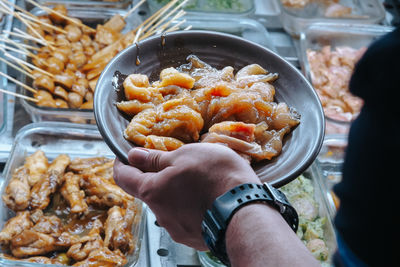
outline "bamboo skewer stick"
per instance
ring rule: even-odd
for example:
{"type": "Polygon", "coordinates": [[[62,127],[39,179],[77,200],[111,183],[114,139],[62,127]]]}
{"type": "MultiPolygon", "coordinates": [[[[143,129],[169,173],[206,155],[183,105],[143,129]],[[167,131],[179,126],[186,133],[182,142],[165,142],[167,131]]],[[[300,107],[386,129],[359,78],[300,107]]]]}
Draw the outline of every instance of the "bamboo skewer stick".
{"type": "Polygon", "coordinates": [[[37,90],[36,90],[29,86],[21,82],[6,74],[0,71],[0,75],[4,77],[21,86],[29,91],[34,92],[32,93],[37,93],[37,90]]]}
{"type": "Polygon", "coordinates": [[[186,22],[186,19],[183,20],[179,22],[175,25],[168,29],[164,31],[165,33],[174,31],[179,30],[179,27],[186,22]]]}
{"type": "Polygon", "coordinates": [[[124,20],[129,16],[139,7],[145,2],[147,1],[145,0],[141,0],[141,1],[129,10],[123,17],[124,20]]]}
{"type": "Polygon", "coordinates": [[[48,72],[31,64],[27,62],[17,58],[11,55],[6,52],[5,51],[4,55],[9,58],[12,59],[17,62],[25,65],[42,73],[43,74],[51,77],[54,78],[54,74],[48,72]]]}
{"type": "Polygon", "coordinates": [[[140,27],[136,34],[134,39],[133,44],[137,43],[137,41],[138,41],[140,36],[142,32],[142,28],[143,30],[142,26],[141,29],[140,27]]]}
{"type": "Polygon", "coordinates": [[[50,28],[56,31],[60,32],[64,34],[67,34],[67,31],[58,27],[55,26],[42,21],[34,17],[26,15],[26,14],[21,13],[20,15],[39,24],[41,24],[46,27],[50,28]]]}
{"type": "Polygon", "coordinates": [[[27,49],[38,51],[40,51],[40,49],[36,47],[32,46],[22,43],[17,43],[16,41],[0,36],[0,41],[3,41],[1,42],[12,44],[16,46],[22,48],[20,49],[24,48],[24,50],[27,49]]]}
{"type": "Polygon", "coordinates": [[[47,7],[40,5],[32,0],[25,0],[28,2],[37,7],[42,9],[50,14],[51,13],[55,14],[70,22],[71,22],[92,32],[96,32],[96,30],[88,26],[65,15],[59,12],[47,7]]]}
{"type": "Polygon", "coordinates": [[[175,16],[162,25],[157,28],[153,28],[146,33],[145,36],[146,37],[150,36],[155,33],[160,33],[166,29],[171,23],[177,19],[178,19],[185,15],[187,13],[183,10],[180,10],[175,16]]]}
{"type": "MultiPolygon", "coordinates": [[[[42,41],[41,40],[34,37],[30,35],[24,35],[17,32],[10,31],[4,30],[3,32],[7,33],[13,36],[28,40],[33,41],[42,45],[46,46],[47,44],[42,41]]],[[[26,34],[25,32],[24,34],[26,34]]]]}
{"type": "Polygon", "coordinates": [[[177,3],[178,0],[173,0],[167,4],[162,8],[161,8],[155,13],[147,19],[140,25],[136,28],[138,29],[139,27],[143,27],[143,32],[147,31],[148,28],[156,21],[166,12],[176,3],[177,3]]]}
{"type": "MultiPolygon", "coordinates": [[[[31,57],[39,61],[41,61],[41,59],[36,55],[28,51],[19,50],[15,48],[7,46],[3,44],[0,44],[0,48],[7,49],[5,50],[10,50],[20,54],[25,55],[29,57],[31,57]]],[[[43,64],[48,67],[48,66],[47,62],[43,61],[43,64]]]]}
{"type": "Polygon", "coordinates": [[[6,90],[0,88],[0,92],[18,97],[34,102],[36,102],[36,104],[39,100],[35,98],[31,97],[16,93],[6,90]]]}
{"type": "MultiPolygon", "coordinates": [[[[186,0],[184,1],[174,8],[169,12],[168,11],[167,15],[162,18],[149,29],[149,32],[153,32],[156,27],[157,27],[173,14],[180,8],[188,2],[188,0],[186,0]]],[[[182,12],[184,12],[183,9],[182,12]]],[[[179,10],[178,14],[180,12],[179,10]]]]}
{"type": "Polygon", "coordinates": [[[6,60],[1,57],[0,56],[0,61],[1,61],[5,63],[15,69],[23,73],[29,77],[33,79],[34,79],[34,76],[32,74],[25,70],[21,68],[6,60]]]}
{"type": "Polygon", "coordinates": [[[56,49],[46,40],[32,27],[30,23],[23,18],[17,13],[14,12],[15,16],[29,28],[33,33],[49,47],[53,50],[56,49]]]}
{"type": "Polygon", "coordinates": [[[16,5],[13,3],[7,0],[0,0],[2,2],[5,4],[11,5],[15,9],[22,12],[23,13],[29,16],[35,17],[37,16],[35,16],[29,12],[17,5],[16,5]]]}

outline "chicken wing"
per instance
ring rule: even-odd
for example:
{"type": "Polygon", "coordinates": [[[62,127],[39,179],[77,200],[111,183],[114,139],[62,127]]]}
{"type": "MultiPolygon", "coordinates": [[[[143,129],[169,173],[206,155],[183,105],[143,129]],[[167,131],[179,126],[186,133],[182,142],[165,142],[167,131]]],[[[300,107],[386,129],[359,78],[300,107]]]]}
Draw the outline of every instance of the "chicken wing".
{"type": "Polygon", "coordinates": [[[31,191],[31,200],[30,204],[33,209],[45,209],[50,202],[50,195],[53,194],[62,183],[64,174],[66,168],[70,162],[69,156],[62,154],[57,157],[50,165],[48,169],[47,174],[42,177],[33,187],[31,191]]]}
{"type": "Polygon", "coordinates": [[[52,236],[34,231],[29,229],[23,231],[12,239],[10,249],[11,247],[11,253],[16,257],[20,258],[30,256],[36,256],[43,255],[52,251],[56,250],[55,240],[52,236]]]}
{"type": "Polygon", "coordinates": [[[3,245],[8,245],[10,242],[14,237],[22,232],[27,229],[30,229],[33,225],[32,221],[30,219],[30,215],[29,211],[20,211],[19,213],[18,211],[16,216],[7,221],[4,227],[0,233],[0,244],[3,245]]]}
{"type": "Polygon", "coordinates": [[[106,247],[102,247],[100,248],[95,250],[91,252],[85,260],[76,263],[72,266],[89,267],[110,267],[121,266],[126,265],[127,261],[126,257],[122,254],[122,252],[118,250],[112,251],[110,250],[106,247]]]}
{"type": "Polygon", "coordinates": [[[84,199],[85,195],[84,191],[80,189],[80,184],[81,176],[73,173],[69,172],[64,175],[64,184],[60,190],[62,195],[68,202],[71,208],[71,213],[83,213],[87,211],[88,207],[84,199]]]}
{"type": "Polygon", "coordinates": [[[72,160],[68,167],[68,169],[72,171],[77,173],[81,173],[82,171],[102,165],[108,162],[112,161],[113,160],[108,158],[102,157],[93,157],[91,158],[76,158],[72,160]]]}
{"type": "Polygon", "coordinates": [[[41,179],[42,175],[46,173],[49,166],[48,160],[43,151],[39,150],[38,149],[35,153],[27,157],[25,161],[25,165],[24,165],[29,171],[29,179],[28,181],[30,186],[34,185],[41,179]]]}
{"type": "Polygon", "coordinates": [[[25,210],[28,206],[31,193],[30,191],[29,178],[29,170],[25,167],[20,167],[15,170],[12,178],[6,188],[5,193],[2,197],[5,204],[11,209],[15,211],[25,210]]]}

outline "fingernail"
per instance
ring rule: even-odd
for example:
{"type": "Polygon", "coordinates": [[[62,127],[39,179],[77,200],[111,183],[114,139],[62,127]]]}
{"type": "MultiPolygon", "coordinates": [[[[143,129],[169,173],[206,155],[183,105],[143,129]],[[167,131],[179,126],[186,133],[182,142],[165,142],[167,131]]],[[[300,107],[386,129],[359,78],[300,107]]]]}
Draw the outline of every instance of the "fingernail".
{"type": "Polygon", "coordinates": [[[134,164],[144,165],[147,160],[147,156],[148,158],[149,151],[146,150],[141,148],[136,148],[133,150],[132,159],[134,164]]]}

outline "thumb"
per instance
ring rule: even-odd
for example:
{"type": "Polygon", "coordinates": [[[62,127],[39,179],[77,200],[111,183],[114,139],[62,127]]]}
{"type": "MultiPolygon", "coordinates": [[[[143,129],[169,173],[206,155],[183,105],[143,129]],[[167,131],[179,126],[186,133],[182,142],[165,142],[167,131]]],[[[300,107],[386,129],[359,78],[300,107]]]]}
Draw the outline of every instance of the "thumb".
{"type": "Polygon", "coordinates": [[[158,172],[162,170],[171,165],[169,154],[170,152],[163,151],[143,148],[135,148],[130,150],[128,154],[128,160],[131,165],[145,172],[158,172]]]}

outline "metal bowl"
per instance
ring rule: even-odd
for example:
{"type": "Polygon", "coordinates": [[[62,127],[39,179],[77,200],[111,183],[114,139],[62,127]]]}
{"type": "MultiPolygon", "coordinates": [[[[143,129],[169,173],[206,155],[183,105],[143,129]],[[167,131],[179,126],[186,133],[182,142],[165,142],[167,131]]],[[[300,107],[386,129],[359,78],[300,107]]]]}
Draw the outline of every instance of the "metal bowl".
{"type": "Polygon", "coordinates": [[[302,173],[315,159],[322,145],[325,124],[323,110],[318,97],[310,84],[296,68],[275,53],[257,44],[232,35],[206,31],[180,31],[152,37],[142,41],[125,49],[109,62],[99,78],[95,92],[94,103],[94,112],[99,131],[110,148],[122,162],[127,163],[127,153],[135,145],[123,138],[123,132],[129,122],[127,118],[121,114],[114,104],[122,99],[119,93],[114,89],[112,84],[114,73],[118,71],[124,74],[139,73],[148,75],[151,81],[158,79],[160,71],[167,67],[176,67],[186,62],[186,56],[193,54],[214,67],[221,68],[228,65],[234,67],[236,71],[249,64],[257,63],[269,71],[279,73],[279,79],[274,82],[277,102],[285,102],[290,106],[295,108],[301,115],[301,123],[289,134],[284,139],[284,144],[281,154],[273,159],[259,162],[252,166],[262,181],[269,181],[275,186],[280,186],[287,183],[302,173]]]}

